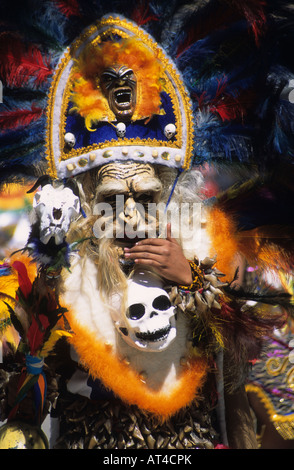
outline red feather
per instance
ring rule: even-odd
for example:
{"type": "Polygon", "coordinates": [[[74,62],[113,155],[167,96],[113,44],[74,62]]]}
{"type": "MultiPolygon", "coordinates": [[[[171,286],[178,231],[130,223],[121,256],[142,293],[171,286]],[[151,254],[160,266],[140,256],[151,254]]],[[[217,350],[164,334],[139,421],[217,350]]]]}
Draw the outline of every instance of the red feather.
{"type": "Polygon", "coordinates": [[[259,39],[262,34],[266,24],[266,18],[264,8],[265,10],[266,2],[263,0],[245,0],[240,2],[239,0],[226,0],[235,10],[241,13],[241,15],[245,17],[250,26],[252,30],[257,44],[259,43],[259,39]]]}
{"type": "Polygon", "coordinates": [[[33,356],[42,344],[45,332],[49,325],[49,323],[48,318],[44,315],[40,314],[42,315],[38,315],[38,319],[39,321],[38,322],[33,314],[32,319],[32,321],[27,333],[27,338],[29,343],[30,349],[30,354],[33,356]]]}
{"type": "Polygon", "coordinates": [[[235,96],[226,92],[227,84],[225,76],[223,79],[218,81],[218,86],[214,98],[210,98],[206,92],[203,92],[199,97],[194,94],[195,97],[198,101],[198,105],[201,110],[207,108],[211,113],[219,115],[223,122],[237,119],[241,119],[246,115],[248,108],[253,104],[254,95],[251,90],[239,93],[235,96]]]}
{"type": "Polygon", "coordinates": [[[38,86],[47,80],[53,71],[49,64],[49,58],[43,55],[41,51],[36,46],[31,44],[27,47],[22,41],[20,37],[9,33],[3,33],[0,37],[0,73],[1,77],[8,86],[19,87],[25,86],[31,78],[36,86],[38,86]]]}
{"type": "Polygon", "coordinates": [[[67,17],[74,16],[81,16],[78,3],[76,0],[54,0],[54,4],[55,3],[57,8],[61,11],[61,13],[67,17]]]}
{"type": "Polygon", "coordinates": [[[32,284],[28,276],[26,267],[23,263],[19,261],[15,261],[12,265],[13,268],[17,271],[18,275],[19,288],[26,299],[31,292],[32,288],[32,284]]]}
{"type": "Polygon", "coordinates": [[[41,116],[44,111],[40,108],[33,106],[29,109],[20,109],[0,112],[0,132],[7,129],[11,129],[19,127],[28,125],[32,122],[38,120],[41,116]]]}
{"type": "Polygon", "coordinates": [[[144,25],[150,21],[158,21],[158,17],[149,13],[149,8],[148,1],[144,0],[142,0],[137,3],[135,8],[133,12],[132,13],[132,20],[138,24],[140,26],[144,25]]]}
{"type": "Polygon", "coordinates": [[[225,94],[220,98],[210,105],[210,111],[219,115],[223,122],[226,121],[231,121],[237,119],[242,120],[247,113],[254,100],[254,92],[251,90],[247,90],[247,91],[239,93],[236,97],[228,94],[225,94]]]}
{"type": "Polygon", "coordinates": [[[208,35],[213,31],[225,28],[226,24],[236,19],[236,13],[232,11],[229,11],[222,6],[216,9],[214,15],[209,15],[203,18],[195,24],[195,20],[190,27],[186,32],[185,38],[179,45],[177,49],[176,56],[178,57],[188,49],[194,43],[208,35]]]}
{"type": "Polygon", "coordinates": [[[245,17],[252,30],[257,44],[259,43],[259,39],[266,25],[266,18],[264,10],[266,3],[264,0],[223,0],[228,5],[228,9],[224,8],[224,4],[215,11],[214,15],[210,15],[206,18],[204,18],[195,25],[194,22],[188,30],[183,41],[179,45],[176,56],[178,57],[194,43],[200,39],[208,35],[211,31],[215,31],[226,27],[229,22],[236,21],[240,16],[245,17]]]}

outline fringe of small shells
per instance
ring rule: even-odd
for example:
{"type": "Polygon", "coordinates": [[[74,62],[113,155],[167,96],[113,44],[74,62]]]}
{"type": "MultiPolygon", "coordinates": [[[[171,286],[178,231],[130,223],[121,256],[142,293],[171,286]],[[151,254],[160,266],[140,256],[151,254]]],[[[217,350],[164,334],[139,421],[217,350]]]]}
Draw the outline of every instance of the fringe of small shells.
{"type": "Polygon", "coordinates": [[[56,443],[55,448],[60,449],[169,449],[213,449],[218,437],[211,423],[211,414],[206,406],[192,403],[189,408],[181,410],[167,421],[162,423],[154,417],[142,412],[135,406],[128,406],[119,401],[107,401],[96,404],[82,397],[63,409],[63,422],[61,428],[63,432],[61,437],[56,443]]]}
{"type": "MultiPolygon", "coordinates": [[[[204,274],[204,283],[203,288],[195,292],[187,292],[180,289],[176,286],[171,287],[169,296],[172,303],[183,312],[197,313],[199,316],[206,313],[209,310],[213,309],[220,310],[221,306],[218,302],[219,296],[224,294],[221,288],[228,284],[220,281],[219,278],[224,276],[226,276],[217,269],[213,267],[217,260],[207,257],[200,263],[200,267],[204,274]]],[[[197,265],[199,262],[196,257],[195,261],[197,265]]]]}

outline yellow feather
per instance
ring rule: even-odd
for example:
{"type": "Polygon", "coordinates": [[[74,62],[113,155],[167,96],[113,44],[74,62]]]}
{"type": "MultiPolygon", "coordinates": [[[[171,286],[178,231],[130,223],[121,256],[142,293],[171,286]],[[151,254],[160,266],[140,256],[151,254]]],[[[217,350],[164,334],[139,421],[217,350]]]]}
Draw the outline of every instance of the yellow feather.
{"type": "Polygon", "coordinates": [[[39,356],[45,357],[49,355],[49,354],[53,349],[57,341],[64,336],[70,337],[73,335],[72,334],[66,331],[58,329],[59,330],[54,330],[51,334],[49,338],[43,346],[40,352],[39,351],[39,356]]]}
{"type": "Polygon", "coordinates": [[[9,325],[4,330],[0,332],[0,342],[6,341],[5,342],[9,343],[12,348],[14,353],[16,352],[19,344],[20,339],[18,334],[16,330],[15,330],[13,326],[9,325]]]}

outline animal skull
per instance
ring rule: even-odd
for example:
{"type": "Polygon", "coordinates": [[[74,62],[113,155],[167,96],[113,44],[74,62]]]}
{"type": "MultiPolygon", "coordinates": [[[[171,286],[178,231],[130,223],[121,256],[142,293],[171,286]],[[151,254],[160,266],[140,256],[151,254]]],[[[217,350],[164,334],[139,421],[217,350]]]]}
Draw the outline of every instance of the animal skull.
{"type": "Polygon", "coordinates": [[[79,215],[80,209],[80,203],[79,199],[70,188],[63,185],[54,187],[50,184],[46,184],[40,191],[35,194],[33,202],[33,207],[39,221],[40,227],[40,241],[46,245],[53,236],[57,245],[61,244],[65,238],[71,222],[79,215]]]}
{"type": "Polygon", "coordinates": [[[176,337],[176,328],[175,307],[172,306],[168,295],[162,287],[162,280],[152,273],[144,271],[136,273],[132,279],[128,281],[128,302],[126,314],[123,322],[119,321],[116,324],[125,341],[130,345],[140,350],[155,352],[159,352],[165,350],[176,337]]]}

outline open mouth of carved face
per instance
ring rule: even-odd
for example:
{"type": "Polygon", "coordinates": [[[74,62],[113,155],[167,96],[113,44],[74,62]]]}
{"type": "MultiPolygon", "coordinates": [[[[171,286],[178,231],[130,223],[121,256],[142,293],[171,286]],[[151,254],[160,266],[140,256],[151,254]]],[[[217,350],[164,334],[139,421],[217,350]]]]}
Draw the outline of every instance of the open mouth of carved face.
{"type": "Polygon", "coordinates": [[[118,118],[129,118],[133,115],[135,105],[134,100],[134,95],[133,90],[129,87],[118,87],[113,89],[110,93],[109,98],[110,106],[112,110],[118,118]]]}
{"type": "Polygon", "coordinates": [[[117,109],[121,109],[130,108],[132,103],[132,92],[130,88],[123,88],[114,91],[114,102],[117,109]]]}

